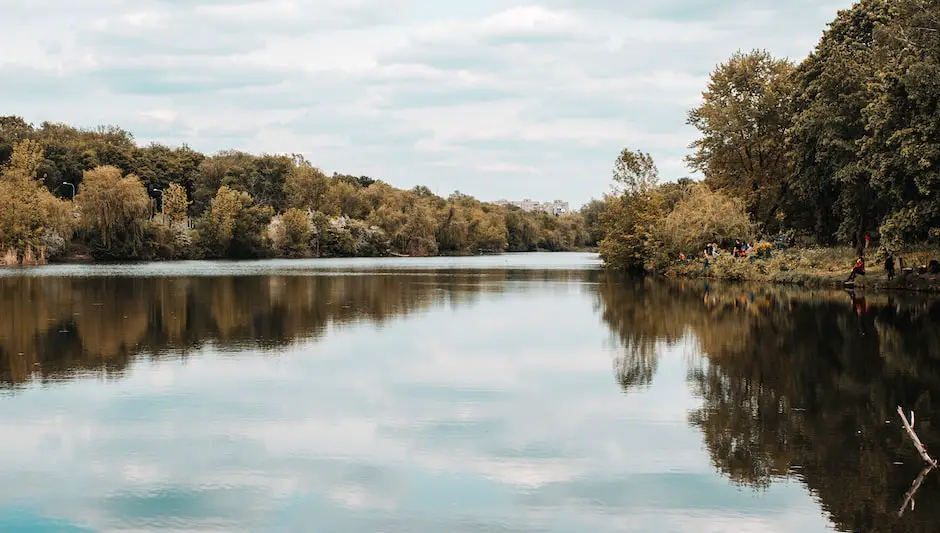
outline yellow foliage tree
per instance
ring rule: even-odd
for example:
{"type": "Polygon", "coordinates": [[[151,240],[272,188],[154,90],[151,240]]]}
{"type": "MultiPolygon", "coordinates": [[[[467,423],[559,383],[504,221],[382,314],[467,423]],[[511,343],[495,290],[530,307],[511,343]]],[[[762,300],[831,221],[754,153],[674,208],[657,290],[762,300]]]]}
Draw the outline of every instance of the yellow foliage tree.
{"type": "Polygon", "coordinates": [[[166,217],[166,222],[171,227],[184,224],[187,220],[188,208],[187,194],[184,188],[180,185],[172,182],[163,194],[163,206],[166,217]]]}
{"type": "Polygon", "coordinates": [[[285,180],[284,190],[289,206],[301,209],[321,210],[323,201],[329,187],[329,178],[318,168],[305,162],[294,167],[285,180]]]}
{"type": "Polygon", "coordinates": [[[243,196],[248,196],[247,193],[237,191],[226,186],[222,186],[217,192],[216,196],[211,202],[208,217],[215,230],[215,242],[222,248],[226,248],[233,239],[236,219],[243,206],[243,196]]]}
{"type": "Polygon", "coordinates": [[[706,184],[698,184],[693,188],[690,197],[679,202],[674,210],[666,217],[661,226],[661,239],[675,252],[694,253],[702,250],[710,242],[718,243],[732,239],[749,239],[752,233],[752,225],[743,200],[718,191],[712,191],[706,184]]]}
{"type": "Polygon", "coordinates": [[[280,215],[274,236],[275,245],[281,254],[288,257],[302,257],[307,254],[313,231],[311,222],[306,212],[296,208],[292,208],[280,215]]]}
{"type": "Polygon", "coordinates": [[[43,146],[35,141],[24,140],[15,144],[12,156],[8,164],[0,170],[0,249],[5,254],[4,262],[45,262],[48,247],[54,247],[57,253],[71,237],[72,228],[70,203],[56,198],[43,186],[37,175],[43,159],[43,146]]]}
{"type": "Polygon", "coordinates": [[[87,233],[94,250],[98,256],[136,257],[143,248],[144,227],[150,213],[150,199],[143,184],[134,174],[124,176],[119,168],[112,166],[103,166],[84,172],[81,190],[75,199],[81,213],[81,224],[87,233]]]}

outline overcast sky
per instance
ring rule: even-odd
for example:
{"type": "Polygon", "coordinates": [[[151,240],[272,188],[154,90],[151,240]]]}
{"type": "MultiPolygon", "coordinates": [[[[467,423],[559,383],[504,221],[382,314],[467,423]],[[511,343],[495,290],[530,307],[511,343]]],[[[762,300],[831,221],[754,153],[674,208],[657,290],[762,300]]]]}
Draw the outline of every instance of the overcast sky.
{"type": "Polygon", "coordinates": [[[851,0],[481,0],[471,1],[413,0],[0,0],[0,90],[1,114],[17,114],[32,122],[62,121],[81,126],[117,124],[131,131],[140,142],[186,143],[204,152],[233,148],[255,152],[302,153],[323,170],[369,175],[405,188],[424,183],[444,196],[455,189],[485,199],[565,199],[574,207],[608,190],[613,159],[624,145],[653,153],[665,180],[690,174],[682,161],[696,132],[684,123],[686,111],[697,103],[710,71],[737,50],[760,48],[797,60],[806,56],[838,9],[849,7],[851,0]]]}

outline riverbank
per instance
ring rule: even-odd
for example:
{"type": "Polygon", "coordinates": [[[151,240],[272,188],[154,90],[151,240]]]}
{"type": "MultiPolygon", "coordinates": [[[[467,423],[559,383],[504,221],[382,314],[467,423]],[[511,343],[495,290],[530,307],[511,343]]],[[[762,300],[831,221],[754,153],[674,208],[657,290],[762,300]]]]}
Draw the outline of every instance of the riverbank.
{"type": "MultiPolygon", "coordinates": [[[[677,261],[659,268],[656,274],[675,279],[710,279],[730,281],[744,281],[795,285],[816,288],[844,288],[846,279],[855,261],[855,252],[850,248],[803,248],[772,251],[769,257],[735,258],[728,252],[709,261],[709,267],[705,266],[704,257],[686,261],[677,261]]],[[[940,256],[936,250],[919,249],[906,251],[898,256],[903,258],[906,266],[913,267],[913,273],[903,273],[897,267],[895,279],[889,281],[881,258],[871,257],[866,266],[866,276],[857,276],[854,287],[858,289],[940,292],[940,275],[917,272],[919,267],[940,256]]]]}

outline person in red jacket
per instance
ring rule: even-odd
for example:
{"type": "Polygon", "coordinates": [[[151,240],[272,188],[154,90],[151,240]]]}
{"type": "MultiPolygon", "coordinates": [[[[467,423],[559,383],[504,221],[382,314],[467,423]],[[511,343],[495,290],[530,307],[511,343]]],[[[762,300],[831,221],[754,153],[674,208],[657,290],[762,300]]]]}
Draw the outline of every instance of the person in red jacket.
{"type": "Polygon", "coordinates": [[[854,281],[857,275],[865,276],[865,267],[864,258],[861,256],[859,256],[849,276],[846,280],[846,282],[854,281]]]}

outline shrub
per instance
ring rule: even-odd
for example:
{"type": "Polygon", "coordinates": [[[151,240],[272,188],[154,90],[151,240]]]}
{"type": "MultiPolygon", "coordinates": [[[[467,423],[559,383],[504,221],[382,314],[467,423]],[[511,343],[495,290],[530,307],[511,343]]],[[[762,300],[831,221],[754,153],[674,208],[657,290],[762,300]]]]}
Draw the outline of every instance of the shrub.
{"type": "Polygon", "coordinates": [[[754,245],[753,250],[754,255],[760,258],[766,258],[770,257],[774,247],[772,243],[764,241],[760,241],[754,245]]]}

